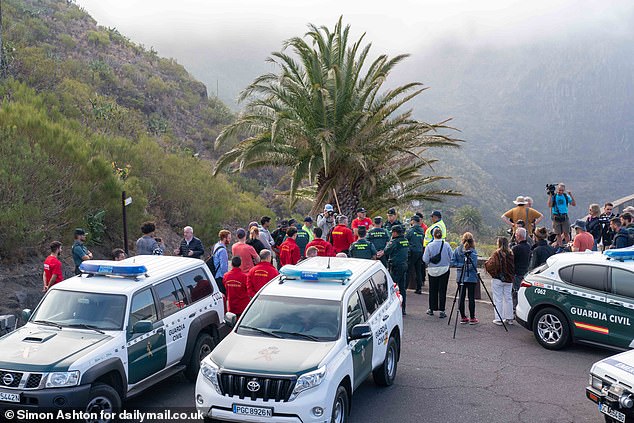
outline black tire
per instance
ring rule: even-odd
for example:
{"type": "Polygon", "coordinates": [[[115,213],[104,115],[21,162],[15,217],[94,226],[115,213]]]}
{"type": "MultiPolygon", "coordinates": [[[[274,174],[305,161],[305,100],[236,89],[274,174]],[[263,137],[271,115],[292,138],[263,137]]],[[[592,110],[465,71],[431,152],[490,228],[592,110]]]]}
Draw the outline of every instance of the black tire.
{"type": "Polygon", "coordinates": [[[111,414],[117,413],[121,410],[122,402],[119,393],[110,385],[103,383],[96,383],[91,387],[89,396],[85,411],[88,413],[95,413],[96,415],[100,415],[102,411],[111,414]]]}
{"type": "Polygon", "coordinates": [[[350,402],[349,400],[348,393],[344,386],[340,385],[337,389],[335,397],[332,408],[331,423],[348,423],[349,407],[350,402]]]}
{"type": "Polygon", "coordinates": [[[187,379],[193,382],[196,381],[200,367],[200,363],[215,347],[215,341],[211,335],[204,333],[200,333],[197,339],[188,364],[184,372],[187,379]]]}
{"type": "Polygon", "coordinates": [[[397,342],[391,335],[388,341],[386,353],[383,364],[372,371],[375,383],[380,386],[391,386],[395,379],[397,371],[397,367],[399,352],[397,342]]]}
{"type": "Polygon", "coordinates": [[[533,320],[533,332],[536,339],[544,348],[552,350],[558,350],[567,346],[571,340],[570,326],[567,318],[562,312],[554,308],[549,307],[538,311],[533,320]]]}

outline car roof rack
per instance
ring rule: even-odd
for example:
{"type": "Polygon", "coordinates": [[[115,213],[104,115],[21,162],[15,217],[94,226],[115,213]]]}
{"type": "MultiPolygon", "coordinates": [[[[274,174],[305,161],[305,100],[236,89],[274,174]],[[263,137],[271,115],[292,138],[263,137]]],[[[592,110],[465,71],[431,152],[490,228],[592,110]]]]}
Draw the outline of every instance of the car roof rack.
{"type": "Polygon", "coordinates": [[[133,264],[117,264],[120,263],[116,261],[100,260],[88,260],[80,264],[79,269],[82,274],[86,274],[90,277],[95,276],[104,276],[124,278],[129,278],[138,281],[140,276],[148,277],[146,266],[133,264]]]}
{"type": "Polygon", "coordinates": [[[280,274],[282,277],[279,283],[283,284],[285,280],[298,280],[304,282],[339,282],[343,285],[348,283],[353,273],[348,269],[323,269],[319,270],[315,269],[308,269],[293,265],[285,265],[280,270],[280,274]]]}

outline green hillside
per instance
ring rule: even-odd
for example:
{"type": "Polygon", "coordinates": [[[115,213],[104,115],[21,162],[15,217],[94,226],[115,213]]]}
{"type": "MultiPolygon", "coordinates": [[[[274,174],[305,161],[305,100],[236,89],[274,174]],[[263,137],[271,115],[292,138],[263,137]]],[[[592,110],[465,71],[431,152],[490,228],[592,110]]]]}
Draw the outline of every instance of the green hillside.
{"type": "Polygon", "coordinates": [[[123,189],[134,199],[128,211],[131,233],[135,233],[142,220],[159,216],[175,227],[190,224],[195,226],[197,234],[209,242],[221,226],[246,221],[267,212],[263,202],[224,177],[210,178],[211,145],[221,126],[232,120],[231,112],[218,100],[207,96],[206,87],[173,60],[158,57],[156,52],[135,44],[114,29],[97,27],[95,21],[72,2],[47,0],[3,0],[3,75],[0,85],[2,104],[0,114],[0,257],[20,258],[57,237],[69,242],[74,226],[88,226],[92,233],[93,241],[107,246],[121,243],[120,198],[123,189]]]}

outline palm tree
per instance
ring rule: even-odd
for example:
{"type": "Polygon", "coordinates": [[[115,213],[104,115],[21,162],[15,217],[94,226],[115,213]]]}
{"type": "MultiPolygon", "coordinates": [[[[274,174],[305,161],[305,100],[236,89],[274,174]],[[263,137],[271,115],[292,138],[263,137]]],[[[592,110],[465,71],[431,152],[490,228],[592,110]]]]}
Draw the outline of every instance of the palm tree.
{"type": "Polygon", "coordinates": [[[457,210],[454,216],[453,221],[455,225],[464,230],[479,233],[482,228],[483,223],[481,214],[479,210],[475,207],[470,205],[465,205],[457,210]]]}
{"type": "Polygon", "coordinates": [[[362,47],[363,36],[349,46],[349,26],[343,27],[341,17],[332,32],[327,28],[310,25],[305,39],[295,37],[286,41],[283,50],[272,54],[270,61],[279,67],[279,74],[270,73],[260,76],[240,94],[240,101],[249,100],[243,112],[234,123],[226,127],[217,138],[216,148],[233,136],[247,136],[218,160],[214,173],[227,169],[238,171],[265,166],[289,168],[290,184],[289,194],[291,202],[299,196],[312,198],[314,202],[313,212],[318,211],[325,202],[333,203],[335,191],[343,214],[351,215],[360,204],[379,208],[416,200],[438,201],[442,195],[456,195],[453,191],[426,188],[430,183],[446,177],[421,175],[420,169],[434,163],[422,155],[430,147],[456,147],[460,141],[437,132],[448,128],[445,121],[435,124],[429,124],[412,119],[412,110],[401,112],[400,108],[423,91],[422,84],[413,82],[388,90],[381,89],[391,70],[408,55],[399,55],[393,58],[382,55],[367,65],[370,43],[362,47]],[[294,54],[284,52],[290,48],[294,54]]]}

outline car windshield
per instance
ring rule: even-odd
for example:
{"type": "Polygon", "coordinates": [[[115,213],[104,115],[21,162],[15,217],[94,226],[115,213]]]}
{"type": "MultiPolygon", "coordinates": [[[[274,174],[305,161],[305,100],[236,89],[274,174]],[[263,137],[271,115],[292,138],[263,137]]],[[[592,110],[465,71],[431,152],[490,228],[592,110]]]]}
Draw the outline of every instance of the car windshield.
{"type": "Polygon", "coordinates": [[[244,314],[237,329],[237,333],[247,335],[276,337],[317,341],[333,341],[338,339],[341,323],[341,303],[337,301],[317,299],[260,295],[244,314]]]}
{"type": "Polygon", "coordinates": [[[120,295],[68,291],[60,289],[54,289],[47,294],[32,316],[31,322],[40,322],[51,325],[58,325],[62,327],[82,327],[103,330],[122,330],[126,304],[126,296],[120,295]]]}

